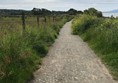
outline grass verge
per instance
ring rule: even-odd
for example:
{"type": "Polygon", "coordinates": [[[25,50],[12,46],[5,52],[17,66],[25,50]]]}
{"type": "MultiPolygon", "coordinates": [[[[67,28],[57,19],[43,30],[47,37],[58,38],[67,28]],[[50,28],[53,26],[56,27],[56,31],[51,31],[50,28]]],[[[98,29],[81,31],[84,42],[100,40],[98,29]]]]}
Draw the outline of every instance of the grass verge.
{"type": "MultiPolygon", "coordinates": [[[[28,26],[27,24],[25,32],[22,33],[24,34],[21,34],[22,32],[21,28],[16,28],[19,27],[20,27],[20,23],[14,24],[12,26],[3,28],[5,26],[0,26],[1,31],[0,32],[0,83],[25,83],[33,76],[32,73],[36,70],[38,66],[37,65],[41,64],[41,58],[42,58],[47,54],[49,46],[53,44],[54,40],[56,39],[59,32],[61,28],[64,24],[66,21],[67,23],[67,18],[58,17],[57,21],[53,22],[48,20],[46,24],[42,24],[40,27],[36,27],[38,26],[32,22],[32,26],[30,26],[31,24],[31,22],[28,26]]],[[[6,19],[5,17],[3,20],[6,19]]],[[[8,24],[5,25],[9,26],[8,24]]],[[[31,20],[34,18],[30,19],[31,20]]]]}

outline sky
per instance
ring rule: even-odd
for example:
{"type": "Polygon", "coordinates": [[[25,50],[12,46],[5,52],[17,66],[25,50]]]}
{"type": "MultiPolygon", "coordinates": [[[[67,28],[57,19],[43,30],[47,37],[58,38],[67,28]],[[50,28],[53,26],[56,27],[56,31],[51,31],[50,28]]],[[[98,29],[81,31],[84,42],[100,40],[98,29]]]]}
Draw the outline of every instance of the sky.
{"type": "Polygon", "coordinates": [[[101,11],[108,11],[116,9],[118,9],[118,0],[0,0],[0,9],[23,9],[30,10],[34,8],[34,7],[37,8],[45,8],[50,10],[54,10],[61,11],[59,10],[63,11],[70,10],[68,9],[73,8],[79,10],[83,10],[93,7],[101,11]]]}

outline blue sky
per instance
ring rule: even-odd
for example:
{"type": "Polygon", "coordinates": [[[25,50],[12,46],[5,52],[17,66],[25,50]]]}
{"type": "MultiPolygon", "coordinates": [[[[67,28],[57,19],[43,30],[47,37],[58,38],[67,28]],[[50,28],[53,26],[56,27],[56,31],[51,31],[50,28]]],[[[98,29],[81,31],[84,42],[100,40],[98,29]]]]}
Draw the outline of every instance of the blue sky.
{"type": "Polygon", "coordinates": [[[101,11],[107,11],[115,9],[118,9],[118,0],[22,0],[24,1],[18,0],[0,0],[0,9],[29,9],[29,10],[35,7],[38,8],[46,8],[52,10],[67,10],[71,8],[74,8],[78,10],[83,10],[88,8],[93,7],[101,11]]]}

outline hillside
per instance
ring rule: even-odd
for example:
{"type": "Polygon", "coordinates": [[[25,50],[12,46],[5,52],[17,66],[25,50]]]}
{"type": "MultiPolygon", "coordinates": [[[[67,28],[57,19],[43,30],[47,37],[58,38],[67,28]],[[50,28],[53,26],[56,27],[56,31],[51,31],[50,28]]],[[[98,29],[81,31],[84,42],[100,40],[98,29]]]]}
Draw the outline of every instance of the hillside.
{"type": "Polygon", "coordinates": [[[118,13],[118,9],[114,9],[116,10],[113,10],[105,12],[103,13],[118,13]]]}

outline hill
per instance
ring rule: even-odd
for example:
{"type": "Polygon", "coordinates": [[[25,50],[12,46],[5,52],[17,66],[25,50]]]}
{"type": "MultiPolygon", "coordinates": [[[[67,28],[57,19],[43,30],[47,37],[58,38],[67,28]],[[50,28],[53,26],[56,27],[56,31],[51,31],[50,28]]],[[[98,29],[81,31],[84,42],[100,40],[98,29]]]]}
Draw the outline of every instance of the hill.
{"type": "Polygon", "coordinates": [[[118,9],[113,10],[104,12],[105,13],[118,13],[118,9]]]}

